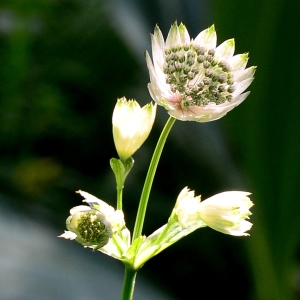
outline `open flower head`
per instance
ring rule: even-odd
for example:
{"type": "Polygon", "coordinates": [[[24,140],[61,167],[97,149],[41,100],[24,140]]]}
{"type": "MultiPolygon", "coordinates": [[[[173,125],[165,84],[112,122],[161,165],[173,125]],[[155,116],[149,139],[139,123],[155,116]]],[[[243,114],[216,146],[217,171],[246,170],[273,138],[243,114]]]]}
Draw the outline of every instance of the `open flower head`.
{"type": "Polygon", "coordinates": [[[188,120],[192,121],[205,122],[217,120],[245,100],[249,92],[243,93],[253,80],[256,67],[245,68],[248,60],[248,53],[242,54],[234,55],[235,46],[234,39],[229,39],[216,47],[217,38],[214,26],[211,27],[199,33],[195,39],[191,39],[186,28],[182,23],[178,26],[176,22],[172,25],[165,42],[161,31],[157,25],[152,36],[152,61],[148,52],[146,52],[146,59],[150,77],[150,82],[148,88],[152,98],[160,105],[164,106],[170,115],[177,119],[184,121],[188,120]]]}
{"type": "Polygon", "coordinates": [[[119,210],[116,210],[111,206],[105,202],[90,194],[86,192],[79,190],[78,192],[81,196],[85,198],[83,201],[89,204],[91,208],[92,208],[98,211],[104,215],[106,219],[111,225],[112,231],[113,233],[119,231],[120,231],[125,227],[125,223],[123,211],[119,210]]]}
{"type": "Polygon", "coordinates": [[[66,225],[69,230],[74,237],[69,239],[74,239],[78,242],[85,246],[95,246],[96,248],[100,248],[107,244],[112,235],[111,225],[106,219],[104,215],[96,210],[90,208],[91,207],[83,206],[84,205],[75,207],[70,210],[70,215],[66,221],[66,225]]]}
{"type": "Polygon", "coordinates": [[[245,232],[251,229],[252,225],[248,220],[251,213],[249,210],[253,205],[252,201],[249,198],[250,193],[246,192],[234,191],[220,193],[211,197],[201,203],[200,196],[194,197],[194,191],[190,191],[188,188],[184,188],[179,195],[173,211],[176,215],[179,223],[184,229],[197,223],[197,221],[201,220],[208,226],[223,233],[237,236],[250,235],[245,232]]]}
{"type": "Polygon", "coordinates": [[[70,215],[66,221],[66,226],[68,230],[60,236],[67,239],[75,240],[85,246],[91,247],[95,249],[99,249],[107,244],[114,233],[122,230],[125,226],[124,216],[122,211],[116,210],[105,202],[83,191],[78,191],[86,200],[82,200],[90,205],[88,206],[84,205],[76,206],[70,210],[70,215]]]}
{"type": "Polygon", "coordinates": [[[116,149],[120,158],[124,161],[128,158],[132,156],[140,147],[148,137],[153,125],[155,119],[156,113],[156,104],[154,105],[150,103],[141,108],[139,104],[135,100],[131,100],[127,101],[125,97],[118,99],[118,100],[113,113],[112,124],[113,122],[113,136],[116,149]]]}

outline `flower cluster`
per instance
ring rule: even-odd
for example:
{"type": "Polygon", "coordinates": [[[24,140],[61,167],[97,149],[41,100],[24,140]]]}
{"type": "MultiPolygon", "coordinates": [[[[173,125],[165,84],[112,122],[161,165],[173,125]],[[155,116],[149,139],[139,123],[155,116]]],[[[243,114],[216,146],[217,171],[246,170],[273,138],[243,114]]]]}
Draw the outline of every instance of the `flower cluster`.
{"type": "Polygon", "coordinates": [[[192,121],[205,122],[217,120],[245,100],[250,92],[243,93],[247,87],[251,84],[256,67],[252,67],[245,69],[248,59],[248,53],[233,56],[234,52],[234,39],[229,39],[216,48],[216,42],[217,38],[214,26],[211,27],[199,33],[195,40],[191,39],[186,28],[182,23],[178,26],[176,22],[172,25],[165,42],[161,31],[157,25],[152,38],[152,49],[153,63],[148,52],[145,54],[150,76],[150,82],[148,86],[149,91],[153,99],[160,105],[164,106],[170,115],[177,119],[184,121],[188,120],[192,121]]]}
{"type": "Polygon", "coordinates": [[[117,196],[117,209],[88,193],[81,191],[77,191],[89,206],[83,205],[72,208],[66,222],[67,231],[59,237],[75,240],[83,245],[103,252],[124,262],[125,266],[132,270],[138,270],[148,260],[182,238],[199,228],[208,226],[217,231],[235,236],[246,236],[253,225],[247,220],[251,214],[250,209],[253,205],[248,192],[236,191],[219,193],[203,201],[186,187],[180,193],[167,223],[147,237],[141,234],[148,199],[157,164],[166,138],[171,127],[176,119],[203,122],[217,120],[245,100],[250,92],[244,92],[251,83],[255,72],[255,67],[246,68],[248,54],[234,55],[234,39],[228,40],[216,47],[216,31],[213,26],[201,32],[195,39],[191,39],[185,26],[174,22],[165,41],[160,29],[156,26],[152,39],[152,48],[153,62],[147,51],[146,58],[150,76],[148,88],[155,104],[150,103],[142,107],[134,100],[127,101],[125,97],[118,100],[113,113],[112,122],[114,143],[120,159],[112,158],[110,164],[116,178],[117,196]],[[132,242],[129,231],[126,227],[122,207],[122,196],[125,180],[134,164],[132,156],[141,146],[147,138],[152,128],[156,113],[157,104],[164,106],[172,117],[168,121],[162,133],[152,158],[142,194],[137,220],[139,231],[135,228],[132,242]]]}

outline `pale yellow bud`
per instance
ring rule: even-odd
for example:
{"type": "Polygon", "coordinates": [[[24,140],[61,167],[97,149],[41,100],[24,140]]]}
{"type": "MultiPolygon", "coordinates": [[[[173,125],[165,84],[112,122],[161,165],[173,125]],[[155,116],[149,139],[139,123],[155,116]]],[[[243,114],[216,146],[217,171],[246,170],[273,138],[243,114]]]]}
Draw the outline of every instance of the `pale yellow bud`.
{"type": "Polygon", "coordinates": [[[213,196],[202,202],[201,203],[200,196],[194,197],[194,191],[190,191],[187,187],[182,190],[177,199],[173,212],[177,216],[177,220],[180,225],[185,228],[195,225],[200,219],[208,226],[223,233],[238,236],[249,235],[246,231],[250,230],[253,224],[246,220],[252,214],[249,210],[253,205],[252,201],[247,196],[251,194],[247,192],[236,191],[224,192],[213,196]]]}
{"type": "Polygon", "coordinates": [[[113,136],[116,149],[120,158],[124,161],[128,158],[132,156],[140,147],[148,137],[153,125],[156,114],[156,104],[154,105],[150,103],[141,108],[139,104],[135,100],[131,100],[127,101],[125,97],[118,100],[114,110],[112,119],[113,127],[113,136]]]}
{"type": "Polygon", "coordinates": [[[237,236],[250,235],[245,232],[251,229],[252,223],[246,221],[252,213],[248,210],[253,206],[252,202],[247,196],[251,194],[247,192],[235,191],[225,192],[215,195],[200,203],[198,207],[198,213],[200,218],[210,227],[214,229],[223,233],[237,236]]]}

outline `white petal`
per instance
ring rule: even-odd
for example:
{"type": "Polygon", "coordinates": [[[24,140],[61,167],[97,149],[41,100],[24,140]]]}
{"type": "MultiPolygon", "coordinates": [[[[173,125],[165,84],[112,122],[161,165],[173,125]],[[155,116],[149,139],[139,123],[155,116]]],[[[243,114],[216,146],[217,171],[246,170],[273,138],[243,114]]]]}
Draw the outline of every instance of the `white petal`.
{"type": "Polygon", "coordinates": [[[181,23],[179,26],[179,30],[180,38],[181,42],[183,45],[191,43],[190,42],[190,37],[188,32],[185,26],[181,23]]]}
{"type": "Polygon", "coordinates": [[[242,221],[244,222],[241,222],[240,226],[237,227],[232,229],[228,229],[229,234],[233,235],[234,236],[249,236],[249,234],[244,232],[250,230],[253,224],[247,221],[242,221]]]}
{"type": "Polygon", "coordinates": [[[102,202],[101,200],[94,196],[86,192],[80,190],[75,193],[78,193],[83,197],[86,199],[84,201],[88,203],[91,202],[99,203],[99,201],[102,202]]]}
{"type": "Polygon", "coordinates": [[[230,110],[237,106],[245,100],[250,93],[250,91],[248,91],[248,92],[241,94],[235,97],[234,96],[233,102],[232,100],[234,106],[233,106],[230,110]]]}
{"type": "Polygon", "coordinates": [[[233,205],[236,203],[242,201],[240,200],[252,194],[250,192],[240,191],[229,191],[227,192],[222,192],[215,195],[209,198],[202,202],[204,206],[205,201],[209,201],[205,203],[207,204],[210,203],[215,203],[219,205],[223,202],[224,206],[233,205]]]}
{"type": "Polygon", "coordinates": [[[152,47],[152,54],[154,66],[158,65],[161,69],[164,63],[164,43],[162,34],[158,27],[156,29],[155,27],[155,31],[154,35],[151,35],[152,47]]]}
{"type": "Polygon", "coordinates": [[[242,70],[245,69],[246,66],[248,61],[248,53],[243,53],[245,54],[239,54],[234,56],[228,60],[228,62],[232,69],[232,71],[238,70],[242,70]]]}
{"type": "Polygon", "coordinates": [[[230,40],[225,41],[220,45],[216,48],[216,52],[215,55],[221,60],[226,60],[232,57],[234,53],[235,48],[235,44],[234,39],[230,39],[230,40]]]}
{"type": "Polygon", "coordinates": [[[166,47],[169,48],[173,46],[177,45],[181,43],[181,39],[177,23],[176,21],[174,24],[172,24],[167,37],[166,42],[166,47]]]}
{"type": "Polygon", "coordinates": [[[240,94],[245,90],[247,89],[247,88],[251,83],[254,79],[255,78],[249,78],[245,80],[242,80],[244,81],[238,83],[234,85],[236,89],[233,93],[233,95],[234,97],[240,94]]]}
{"type": "Polygon", "coordinates": [[[61,237],[63,238],[72,240],[76,239],[77,235],[74,233],[70,231],[65,231],[64,233],[57,237],[61,237]]]}
{"type": "Polygon", "coordinates": [[[209,49],[213,49],[216,47],[217,37],[214,26],[213,24],[211,27],[199,33],[197,37],[195,38],[194,42],[199,45],[205,47],[209,49]]]}
{"type": "Polygon", "coordinates": [[[163,50],[165,46],[164,38],[161,31],[157,25],[155,28],[153,37],[156,41],[159,47],[159,48],[163,50]]]}
{"type": "Polygon", "coordinates": [[[161,72],[157,72],[152,63],[150,56],[148,52],[146,52],[146,60],[147,66],[149,70],[150,80],[152,86],[152,90],[155,94],[158,93],[160,94],[155,96],[159,96],[161,93],[166,94],[167,94],[169,89],[167,84],[165,81],[164,74],[161,72]]]}
{"type": "Polygon", "coordinates": [[[256,71],[256,66],[253,66],[241,71],[238,71],[234,72],[234,81],[238,81],[239,82],[249,78],[253,78],[254,75],[256,71]]]}
{"type": "Polygon", "coordinates": [[[70,214],[73,215],[77,212],[79,212],[88,211],[92,209],[89,206],[85,205],[80,205],[75,207],[74,206],[71,210],[70,208],[70,214]]]}

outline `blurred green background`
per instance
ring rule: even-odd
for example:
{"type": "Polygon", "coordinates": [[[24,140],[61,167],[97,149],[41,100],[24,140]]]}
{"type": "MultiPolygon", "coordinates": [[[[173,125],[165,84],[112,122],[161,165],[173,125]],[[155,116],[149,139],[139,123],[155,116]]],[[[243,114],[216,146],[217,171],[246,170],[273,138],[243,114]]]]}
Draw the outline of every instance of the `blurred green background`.
{"type": "MultiPolygon", "coordinates": [[[[216,193],[228,190],[250,190],[254,204],[252,220],[254,224],[250,237],[239,238],[227,236],[206,228],[197,231],[166,250],[146,264],[140,272],[158,289],[162,290],[173,299],[187,299],[187,294],[199,295],[195,299],[217,299],[221,298],[269,300],[300,299],[300,223],[299,180],[300,158],[300,96],[299,77],[300,0],[209,1],[117,0],[110,1],[92,0],[1,0],[0,6],[0,209],[2,216],[5,210],[22,215],[54,230],[53,243],[63,231],[70,208],[81,203],[81,198],[73,192],[79,189],[89,192],[115,206],[115,187],[114,178],[109,166],[109,159],[116,156],[112,137],[111,118],[116,99],[123,96],[137,99],[141,105],[151,100],[146,87],[149,80],[144,55],[145,50],[151,51],[150,34],[157,23],[166,37],[171,23],[176,20],[186,25],[192,37],[215,23],[219,43],[234,36],[236,43],[236,53],[250,52],[249,64],[258,66],[255,80],[250,87],[251,93],[245,102],[219,121],[205,124],[176,121],[165,147],[155,180],[148,208],[144,233],[148,235],[166,222],[178,194],[187,185],[204,199],[216,193]]],[[[135,166],[127,181],[124,193],[124,209],[128,227],[132,230],[139,199],[148,165],[157,140],[168,115],[164,109],[159,106],[156,122],[148,140],[134,156],[135,166]]],[[[6,258],[0,248],[1,259],[9,263],[13,256],[6,258]]],[[[9,234],[10,226],[0,229],[9,234]]],[[[15,239],[11,247],[19,247],[15,239]]],[[[72,242],[62,240],[61,245],[72,242]]],[[[96,252],[95,259],[103,254],[96,252]]],[[[91,251],[85,248],[83,255],[91,251]]]]}

